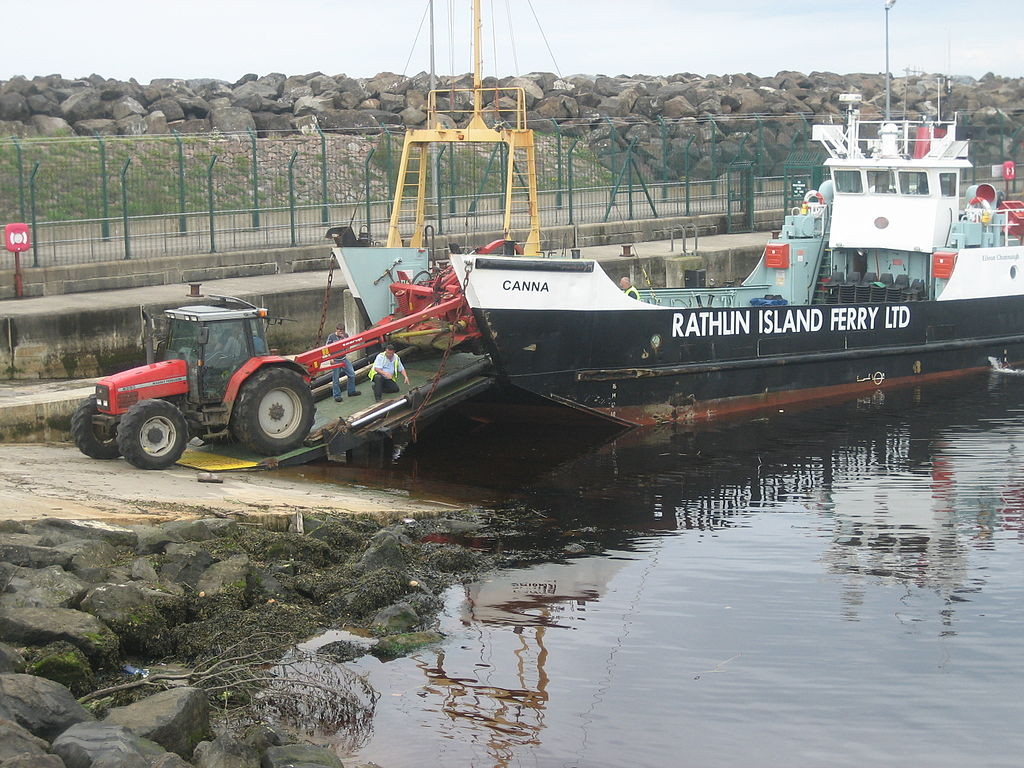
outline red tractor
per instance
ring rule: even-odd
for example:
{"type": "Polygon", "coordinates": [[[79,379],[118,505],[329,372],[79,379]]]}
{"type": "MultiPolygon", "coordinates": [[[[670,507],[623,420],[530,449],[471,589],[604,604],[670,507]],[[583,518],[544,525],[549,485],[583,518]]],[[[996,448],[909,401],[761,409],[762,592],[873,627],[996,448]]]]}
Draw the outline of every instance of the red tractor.
{"type": "Polygon", "coordinates": [[[276,455],[297,448],[311,431],[315,409],[308,368],[290,359],[269,353],[266,339],[267,311],[238,299],[215,296],[216,304],[183,307],[166,311],[166,333],[153,350],[151,330],[147,329],[148,364],[100,379],[95,394],[84,400],[72,417],[71,432],[80,451],[95,459],[113,459],[121,456],[140,469],[163,469],[178,461],[191,436],[207,439],[231,436],[254,452],[264,455],[276,455]]]}

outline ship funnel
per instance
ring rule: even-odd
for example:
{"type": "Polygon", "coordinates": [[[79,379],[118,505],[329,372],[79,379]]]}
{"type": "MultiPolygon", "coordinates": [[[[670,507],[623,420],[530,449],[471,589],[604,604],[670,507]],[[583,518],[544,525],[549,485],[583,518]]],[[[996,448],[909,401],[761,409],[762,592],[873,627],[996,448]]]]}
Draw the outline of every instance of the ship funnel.
{"type": "Polygon", "coordinates": [[[898,144],[899,129],[894,123],[885,123],[881,128],[879,132],[880,142],[880,157],[885,158],[895,158],[899,157],[898,144]]]}

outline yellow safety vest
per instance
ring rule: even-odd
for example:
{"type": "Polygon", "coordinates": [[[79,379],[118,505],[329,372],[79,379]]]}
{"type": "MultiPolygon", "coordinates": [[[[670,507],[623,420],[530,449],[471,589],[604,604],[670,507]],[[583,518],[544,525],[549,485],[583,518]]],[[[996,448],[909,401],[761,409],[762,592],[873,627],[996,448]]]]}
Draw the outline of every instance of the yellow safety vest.
{"type": "Polygon", "coordinates": [[[639,300],[639,294],[637,290],[634,286],[631,286],[623,292],[626,294],[626,295],[636,300],[639,300]]]}

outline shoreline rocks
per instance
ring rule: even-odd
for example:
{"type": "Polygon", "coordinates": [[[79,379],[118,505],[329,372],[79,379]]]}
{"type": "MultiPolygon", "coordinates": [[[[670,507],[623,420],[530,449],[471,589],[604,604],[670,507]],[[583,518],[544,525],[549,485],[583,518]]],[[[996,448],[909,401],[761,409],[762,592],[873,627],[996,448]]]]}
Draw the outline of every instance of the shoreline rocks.
{"type": "MultiPolygon", "coordinates": [[[[50,519],[7,525],[0,541],[0,623],[0,765],[81,768],[120,766],[171,768],[302,764],[338,768],[340,761],[327,749],[300,743],[301,726],[274,718],[245,733],[232,732],[214,721],[223,708],[242,707],[249,721],[275,709],[280,690],[263,702],[268,669],[284,663],[298,643],[330,628],[360,627],[370,636],[365,646],[353,645],[347,659],[371,652],[386,660],[443,639],[435,628],[441,590],[493,566],[492,558],[447,542],[452,530],[472,530],[482,524],[472,517],[411,521],[388,525],[368,517],[306,517],[303,534],[272,531],[223,519],[175,521],[156,526],[112,526],[50,519]]],[[[371,716],[375,693],[353,674],[351,694],[332,682],[334,694],[362,701],[364,716],[371,716]]],[[[346,680],[336,657],[315,655],[301,660],[334,670],[332,680],[346,680]]]]}

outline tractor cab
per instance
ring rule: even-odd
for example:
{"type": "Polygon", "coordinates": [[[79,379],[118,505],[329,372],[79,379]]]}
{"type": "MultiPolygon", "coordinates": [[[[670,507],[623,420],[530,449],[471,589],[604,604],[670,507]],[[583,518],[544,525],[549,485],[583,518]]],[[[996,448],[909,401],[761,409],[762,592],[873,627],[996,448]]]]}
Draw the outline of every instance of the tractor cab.
{"type": "Polygon", "coordinates": [[[196,305],[165,310],[166,331],[157,346],[156,360],[184,360],[187,364],[189,399],[196,403],[220,402],[223,398],[229,381],[236,371],[252,358],[269,353],[266,338],[267,310],[250,305],[238,308],[227,306],[196,305]]]}

